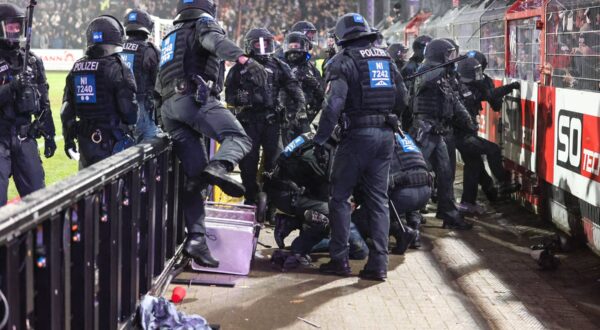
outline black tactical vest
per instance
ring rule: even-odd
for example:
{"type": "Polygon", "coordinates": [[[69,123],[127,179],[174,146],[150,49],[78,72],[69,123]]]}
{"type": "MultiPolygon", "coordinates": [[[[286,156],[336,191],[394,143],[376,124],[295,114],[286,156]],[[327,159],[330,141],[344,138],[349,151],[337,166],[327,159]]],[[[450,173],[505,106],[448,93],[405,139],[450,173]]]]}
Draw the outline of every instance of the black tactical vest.
{"type": "Polygon", "coordinates": [[[117,54],[97,59],[92,59],[85,57],[77,61],[74,65],[70,73],[70,80],[68,83],[72,86],[74,105],[77,116],[83,120],[92,120],[104,123],[115,122],[118,118],[118,113],[116,107],[116,101],[114,95],[109,88],[113,86],[113,82],[107,77],[107,68],[116,61],[121,67],[121,59],[117,54]]]}
{"type": "Polygon", "coordinates": [[[451,119],[453,115],[453,105],[450,101],[454,92],[452,87],[445,75],[445,69],[438,69],[416,78],[414,87],[415,91],[415,96],[413,99],[413,113],[419,117],[425,117],[440,122],[445,122],[451,119]]]}
{"type": "Polygon", "coordinates": [[[427,170],[427,165],[421,152],[412,138],[406,133],[404,133],[404,138],[397,133],[395,135],[396,139],[395,150],[395,157],[392,157],[392,164],[390,169],[390,173],[397,171],[405,171],[413,169],[422,169],[427,170]]]}
{"type": "Polygon", "coordinates": [[[123,50],[120,54],[126,65],[131,69],[136,81],[136,85],[138,91],[137,95],[148,94],[146,93],[151,92],[154,87],[154,81],[150,81],[150,73],[143,69],[144,57],[146,51],[150,48],[158,53],[156,47],[147,41],[137,40],[131,40],[124,44],[123,50]]]}
{"type": "MultiPolygon", "coordinates": [[[[0,86],[2,85],[9,84],[15,77],[18,74],[22,71],[22,65],[21,63],[24,59],[24,51],[20,50],[17,57],[14,60],[19,62],[16,64],[12,64],[4,59],[0,59],[0,86]]],[[[12,119],[18,116],[22,118],[30,116],[33,112],[26,112],[23,107],[20,107],[20,103],[18,98],[15,93],[14,101],[4,105],[0,111],[0,116],[5,118],[12,119]]],[[[28,71],[33,72],[34,76],[33,80],[34,82],[38,80],[39,70],[36,59],[30,52],[28,71]]],[[[37,110],[39,112],[39,106],[37,110]]]]}
{"type": "Polygon", "coordinates": [[[349,82],[349,97],[346,103],[346,107],[345,112],[353,112],[358,111],[370,113],[378,112],[383,113],[387,113],[391,111],[395,103],[396,95],[396,91],[394,71],[392,70],[391,59],[386,51],[378,48],[373,47],[364,49],[345,49],[344,54],[350,57],[358,70],[358,75],[359,81],[355,82],[349,82]]]}
{"type": "MultiPolygon", "coordinates": [[[[160,92],[161,96],[165,99],[173,95],[176,84],[182,80],[188,81],[195,75],[200,75],[206,81],[212,81],[215,85],[218,93],[222,88],[223,77],[222,76],[224,67],[221,60],[216,56],[203,48],[196,36],[196,21],[177,24],[174,30],[163,39],[161,47],[161,58],[160,58],[158,79],[160,79],[162,89],[160,92]]],[[[199,20],[208,19],[202,16],[199,20]]]]}
{"type": "Polygon", "coordinates": [[[247,74],[243,74],[244,69],[241,70],[242,82],[240,85],[243,91],[247,91],[250,97],[250,106],[258,110],[274,110],[277,105],[278,96],[282,86],[280,84],[283,74],[282,70],[283,70],[280,60],[274,57],[268,60],[266,63],[262,63],[267,73],[267,81],[266,86],[262,87],[263,86],[257,87],[256,85],[247,74]]]}

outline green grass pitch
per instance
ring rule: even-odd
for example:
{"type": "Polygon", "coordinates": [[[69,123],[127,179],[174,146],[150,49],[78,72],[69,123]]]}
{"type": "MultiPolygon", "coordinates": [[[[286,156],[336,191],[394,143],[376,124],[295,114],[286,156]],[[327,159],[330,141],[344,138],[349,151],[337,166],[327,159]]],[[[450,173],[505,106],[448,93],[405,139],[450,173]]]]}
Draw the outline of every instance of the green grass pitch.
{"type": "MultiPolygon", "coordinates": [[[[60,110],[62,102],[63,91],[67,72],[47,72],[47,78],[49,83],[50,89],[49,93],[54,123],[56,127],[56,139],[57,149],[55,154],[52,158],[47,159],[43,156],[44,140],[42,139],[38,140],[39,149],[43,163],[45,174],[45,181],[47,186],[52,184],[76,173],[78,169],[78,162],[67,157],[64,152],[64,143],[62,135],[62,127],[60,119],[60,110]]],[[[19,195],[11,178],[8,194],[9,201],[19,195]]]]}

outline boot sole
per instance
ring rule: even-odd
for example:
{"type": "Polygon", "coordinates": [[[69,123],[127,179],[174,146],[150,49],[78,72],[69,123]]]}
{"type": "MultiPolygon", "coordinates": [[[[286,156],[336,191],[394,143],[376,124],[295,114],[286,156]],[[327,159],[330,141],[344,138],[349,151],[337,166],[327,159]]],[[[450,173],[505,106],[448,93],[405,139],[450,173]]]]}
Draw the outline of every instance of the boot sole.
{"type": "Polygon", "coordinates": [[[212,185],[218,186],[224,193],[232,197],[244,197],[245,189],[242,184],[238,182],[233,179],[226,176],[225,178],[217,175],[210,170],[206,170],[202,173],[207,177],[207,181],[212,185]]]}

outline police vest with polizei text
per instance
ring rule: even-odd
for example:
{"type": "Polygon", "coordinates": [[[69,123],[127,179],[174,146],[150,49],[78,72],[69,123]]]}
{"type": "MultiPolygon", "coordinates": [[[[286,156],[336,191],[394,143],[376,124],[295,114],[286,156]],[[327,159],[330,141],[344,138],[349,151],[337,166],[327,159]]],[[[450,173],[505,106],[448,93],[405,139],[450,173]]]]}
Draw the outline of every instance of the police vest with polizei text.
{"type": "Polygon", "coordinates": [[[154,86],[154,81],[149,81],[149,73],[144,70],[143,65],[145,52],[150,48],[154,48],[146,41],[136,40],[131,40],[124,44],[123,50],[120,54],[124,62],[134,75],[138,92],[138,95],[145,93],[152,90],[154,86]]]}
{"type": "Polygon", "coordinates": [[[422,170],[427,172],[427,165],[421,151],[416,144],[410,135],[404,133],[404,137],[396,133],[395,136],[396,141],[394,153],[395,154],[392,159],[390,170],[390,176],[397,176],[408,171],[422,170]]]}
{"type": "Polygon", "coordinates": [[[373,47],[364,49],[348,49],[344,51],[354,62],[359,71],[359,86],[349,86],[351,103],[350,108],[346,111],[383,112],[390,112],[395,104],[396,94],[395,78],[391,62],[393,62],[386,51],[378,48],[373,47]],[[357,88],[361,93],[355,93],[357,88]]]}
{"type": "MultiPolygon", "coordinates": [[[[193,75],[201,75],[205,81],[213,81],[215,84],[221,81],[220,77],[221,73],[221,62],[218,57],[204,49],[196,37],[196,21],[183,23],[177,24],[174,30],[167,35],[163,40],[161,46],[161,54],[159,66],[159,77],[162,87],[160,93],[163,98],[167,98],[173,95],[175,86],[178,80],[189,80],[193,75]]],[[[199,19],[213,19],[204,17],[199,19]]]]}
{"type": "Polygon", "coordinates": [[[113,93],[108,89],[115,84],[107,76],[107,68],[113,63],[120,60],[119,55],[115,55],[96,59],[89,59],[85,57],[77,61],[74,65],[70,73],[70,83],[74,95],[72,95],[77,116],[82,119],[87,120],[96,120],[104,122],[108,122],[118,117],[116,106],[116,101],[113,93]]]}

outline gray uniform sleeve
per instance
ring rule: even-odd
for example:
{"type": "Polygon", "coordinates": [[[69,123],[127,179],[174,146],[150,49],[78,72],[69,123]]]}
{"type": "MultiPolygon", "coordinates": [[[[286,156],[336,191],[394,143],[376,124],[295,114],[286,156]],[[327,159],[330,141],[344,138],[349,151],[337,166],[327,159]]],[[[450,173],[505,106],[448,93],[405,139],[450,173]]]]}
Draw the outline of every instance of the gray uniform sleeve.
{"type": "Polygon", "coordinates": [[[326,82],[327,85],[325,95],[325,99],[323,104],[321,116],[318,129],[314,139],[315,143],[322,145],[328,140],[338,122],[345,105],[348,92],[348,85],[346,76],[342,69],[342,59],[333,60],[328,67],[326,82]]]}
{"type": "Polygon", "coordinates": [[[203,48],[220,58],[235,63],[240,56],[244,55],[244,51],[240,48],[232,41],[227,38],[225,32],[213,18],[206,16],[208,17],[201,17],[196,24],[196,31],[197,37],[203,48]]]}
{"type": "Polygon", "coordinates": [[[291,69],[286,63],[280,62],[282,70],[282,79],[281,83],[285,90],[287,97],[294,101],[293,103],[297,109],[286,109],[291,113],[295,113],[299,111],[305,107],[305,97],[299,82],[296,78],[291,69]]]}

